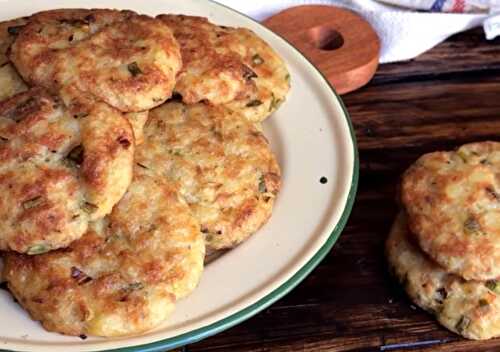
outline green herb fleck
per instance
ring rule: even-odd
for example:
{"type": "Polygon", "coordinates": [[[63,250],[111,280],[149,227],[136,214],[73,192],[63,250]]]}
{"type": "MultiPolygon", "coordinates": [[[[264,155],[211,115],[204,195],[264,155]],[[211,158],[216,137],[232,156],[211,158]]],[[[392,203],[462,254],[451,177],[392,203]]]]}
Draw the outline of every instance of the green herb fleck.
{"type": "Polygon", "coordinates": [[[269,108],[268,112],[270,112],[278,108],[282,101],[282,100],[275,97],[274,93],[270,93],[272,94],[272,99],[269,108]]]}
{"type": "Polygon", "coordinates": [[[139,67],[137,63],[138,62],[133,62],[129,64],[128,63],[127,69],[128,67],[128,70],[131,74],[134,77],[138,75],[143,73],[141,69],[139,67]]]}
{"type": "Polygon", "coordinates": [[[26,100],[15,107],[13,110],[9,111],[8,116],[10,118],[16,122],[19,122],[25,118],[30,111],[34,111],[39,108],[39,101],[33,97],[31,97],[26,100]]]}
{"type": "Polygon", "coordinates": [[[252,63],[257,66],[258,65],[260,65],[264,63],[264,59],[258,54],[256,54],[252,56],[252,63]]]}
{"type": "Polygon", "coordinates": [[[91,214],[98,210],[98,206],[89,202],[85,202],[82,206],[82,210],[86,212],[87,214],[91,214]]]}
{"type": "Polygon", "coordinates": [[[73,115],[73,118],[77,119],[82,118],[84,118],[88,116],[90,114],[86,112],[78,112],[73,115]]]}
{"type": "Polygon", "coordinates": [[[457,151],[457,154],[460,159],[465,163],[467,162],[467,154],[462,151],[458,150],[460,151],[457,151]]]}
{"type": "Polygon", "coordinates": [[[436,301],[441,304],[443,303],[443,302],[447,297],[447,292],[445,288],[441,288],[436,291],[437,296],[436,301]]]}
{"type": "Polygon", "coordinates": [[[79,285],[83,285],[91,281],[93,279],[84,272],[78,268],[74,266],[72,267],[71,268],[71,277],[76,280],[77,284],[79,285]]]}
{"type": "Polygon", "coordinates": [[[35,255],[44,253],[49,251],[49,247],[43,244],[37,244],[39,245],[34,245],[28,248],[27,253],[29,255],[35,255]]]}
{"type": "Polygon", "coordinates": [[[484,299],[480,299],[479,301],[479,305],[480,307],[484,307],[489,305],[489,302],[488,301],[484,299]]]}
{"type": "Polygon", "coordinates": [[[251,69],[248,66],[244,65],[243,68],[243,75],[242,75],[245,80],[249,80],[253,78],[257,78],[258,77],[256,73],[251,69]]]}
{"type": "Polygon", "coordinates": [[[134,282],[136,283],[132,283],[128,285],[128,290],[139,290],[144,288],[144,287],[143,283],[139,282],[134,282]]]}
{"type": "Polygon", "coordinates": [[[497,281],[495,280],[489,280],[485,282],[485,285],[489,290],[494,291],[496,290],[497,285],[497,281]]]}
{"type": "Polygon", "coordinates": [[[485,190],[490,197],[497,201],[499,201],[500,200],[500,196],[495,190],[493,186],[487,186],[485,189],[485,190]]]}
{"type": "Polygon", "coordinates": [[[480,234],[482,233],[481,226],[477,220],[472,216],[469,216],[466,221],[465,221],[463,226],[464,228],[465,233],[470,234],[480,234]]]}
{"type": "Polygon", "coordinates": [[[121,239],[120,238],[120,236],[116,234],[112,234],[108,236],[105,241],[107,242],[105,243],[107,243],[121,239]]]}
{"type": "Polygon", "coordinates": [[[471,322],[471,320],[467,317],[466,316],[462,316],[455,326],[456,330],[460,333],[461,333],[466,329],[467,329],[471,322]]]}
{"type": "Polygon", "coordinates": [[[20,31],[25,25],[21,25],[17,26],[11,26],[7,28],[7,32],[11,35],[17,35],[20,31]]]}
{"type": "Polygon", "coordinates": [[[285,80],[288,82],[289,82],[291,77],[289,73],[288,72],[285,76],[285,80]]]}
{"type": "Polygon", "coordinates": [[[267,189],[264,177],[262,175],[259,180],[258,189],[260,193],[266,193],[267,191],[267,189]]]}
{"type": "Polygon", "coordinates": [[[23,202],[22,205],[25,210],[31,209],[37,207],[43,203],[43,198],[40,196],[38,196],[23,202]]]}
{"type": "Polygon", "coordinates": [[[246,104],[246,107],[254,107],[259,106],[263,103],[262,102],[261,100],[254,99],[256,100],[252,100],[246,104]]]}
{"type": "Polygon", "coordinates": [[[84,150],[82,146],[80,145],[79,145],[75,147],[68,153],[67,158],[67,159],[71,161],[77,165],[81,165],[83,162],[84,150]]]}

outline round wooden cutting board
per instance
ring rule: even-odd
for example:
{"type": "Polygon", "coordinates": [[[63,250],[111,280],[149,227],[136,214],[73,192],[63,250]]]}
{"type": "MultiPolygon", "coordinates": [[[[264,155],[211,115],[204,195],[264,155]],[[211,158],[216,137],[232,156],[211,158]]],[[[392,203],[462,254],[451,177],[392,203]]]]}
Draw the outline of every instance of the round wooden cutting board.
{"type": "Polygon", "coordinates": [[[340,95],[359,88],[366,84],[373,76],[378,65],[380,45],[379,38],[368,22],[354,12],[336,7],[321,5],[304,5],[287,9],[265,20],[263,24],[289,41],[307,57],[328,79],[340,95]]]}

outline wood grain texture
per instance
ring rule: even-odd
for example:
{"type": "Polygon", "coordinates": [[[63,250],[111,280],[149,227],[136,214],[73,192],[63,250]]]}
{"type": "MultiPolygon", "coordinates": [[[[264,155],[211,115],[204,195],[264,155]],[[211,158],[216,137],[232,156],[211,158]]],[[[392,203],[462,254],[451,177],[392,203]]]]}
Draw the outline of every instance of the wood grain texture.
{"type": "Polygon", "coordinates": [[[264,21],[264,25],[288,40],[316,65],[340,94],[350,92],[363,86],[372,78],[378,65],[380,45],[378,36],[368,22],[354,12],[336,7],[321,5],[304,5],[290,8],[270,17],[264,21]]]}
{"type": "Polygon", "coordinates": [[[351,217],[342,235],[332,251],[304,282],[283,299],[244,323],[218,335],[185,347],[182,351],[197,352],[242,351],[246,352],[325,351],[500,351],[500,339],[481,342],[467,341],[440,327],[430,315],[412,305],[402,290],[388,274],[383,254],[383,245],[397,210],[395,196],[400,174],[422,153],[455,147],[467,142],[487,139],[500,140],[500,39],[487,43],[481,30],[474,30],[455,36],[417,59],[402,63],[382,65],[371,83],[358,91],[345,95],[343,99],[351,115],[358,139],[361,169],[359,191],[351,217]]]}

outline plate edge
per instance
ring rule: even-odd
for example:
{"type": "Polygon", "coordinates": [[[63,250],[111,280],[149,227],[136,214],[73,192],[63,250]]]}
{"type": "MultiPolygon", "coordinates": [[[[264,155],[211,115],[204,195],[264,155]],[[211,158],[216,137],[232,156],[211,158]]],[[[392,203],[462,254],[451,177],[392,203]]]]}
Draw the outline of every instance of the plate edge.
{"type": "MultiPolygon", "coordinates": [[[[278,34],[272,31],[253,18],[230,7],[213,0],[207,0],[232,12],[242,16],[259,25],[269,32],[277,36],[289,45],[293,50],[307,61],[322,78],[337,99],[344,114],[345,119],[349,129],[353,151],[353,169],[351,183],[344,208],[338,222],[321,248],[291,277],[276,289],[249,306],[223,319],[190,332],[162,340],[146,344],[114,349],[100,350],[95,352],[164,352],[178,347],[197,342],[226,330],[252,317],[282,298],[299,284],[314,270],[330,251],[340,236],[348,220],[352,210],[357,191],[359,178],[359,158],[355,133],[348,111],[340,97],[334,88],[322,73],[315,65],[287,40],[278,34]]],[[[7,352],[12,350],[0,349],[7,352]]]]}

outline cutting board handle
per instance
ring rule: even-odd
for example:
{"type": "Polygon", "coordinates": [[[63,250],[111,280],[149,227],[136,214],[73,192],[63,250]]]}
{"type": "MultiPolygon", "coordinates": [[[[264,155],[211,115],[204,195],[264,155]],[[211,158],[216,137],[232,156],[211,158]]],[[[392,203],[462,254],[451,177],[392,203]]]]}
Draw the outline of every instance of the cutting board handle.
{"type": "Polygon", "coordinates": [[[359,88],[366,84],[373,76],[378,65],[380,46],[379,38],[369,23],[352,11],[332,6],[318,5],[304,5],[287,9],[265,20],[263,24],[286,39],[304,54],[327,78],[340,95],[359,88]]]}

